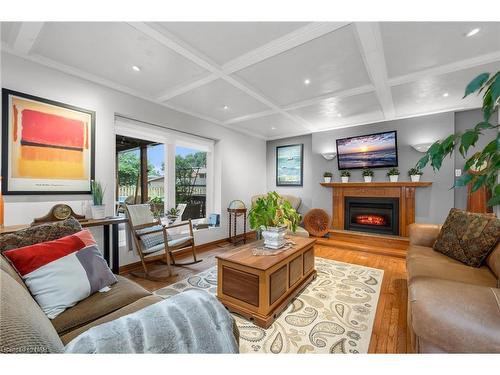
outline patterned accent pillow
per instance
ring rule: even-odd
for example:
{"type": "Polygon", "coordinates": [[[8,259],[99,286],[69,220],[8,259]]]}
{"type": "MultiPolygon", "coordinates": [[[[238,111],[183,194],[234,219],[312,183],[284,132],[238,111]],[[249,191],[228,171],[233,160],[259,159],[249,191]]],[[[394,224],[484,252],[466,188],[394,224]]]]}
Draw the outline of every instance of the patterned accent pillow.
{"type": "Polygon", "coordinates": [[[0,253],[6,250],[29,246],[43,242],[50,241],[76,233],[83,229],[77,219],[71,217],[64,221],[48,223],[35,226],[20,230],[13,233],[0,235],[0,253]]]}
{"type": "Polygon", "coordinates": [[[9,261],[19,274],[35,299],[49,319],[54,319],[66,309],[73,306],[80,301],[101,290],[106,291],[108,286],[117,282],[117,280],[109,268],[102,256],[91,233],[86,229],[75,234],[58,239],[29,246],[5,251],[3,254],[9,261]]]}
{"type": "Polygon", "coordinates": [[[437,251],[470,266],[479,268],[498,242],[500,235],[500,220],[490,215],[467,212],[452,207],[433,247],[437,251]]]}
{"type": "MultiPolygon", "coordinates": [[[[157,230],[163,230],[163,225],[156,225],[149,227],[145,228],[135,231],[142,237],[140,237],[143,244],[146,249],[159,245],[164,243],[163,231],[149,234],[147,233],[153,232],[157,230]]],[[[167,240],[170,241],[170,237],[167,233],[167,240]]]]}

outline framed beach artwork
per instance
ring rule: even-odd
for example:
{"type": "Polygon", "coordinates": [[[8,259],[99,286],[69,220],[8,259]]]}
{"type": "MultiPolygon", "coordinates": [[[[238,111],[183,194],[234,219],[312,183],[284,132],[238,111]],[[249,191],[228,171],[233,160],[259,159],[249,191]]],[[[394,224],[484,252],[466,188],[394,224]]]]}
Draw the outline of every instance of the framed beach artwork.
{"type": "Polygon", "coordinates": [[[303,186],[303,144],[295,144],[297,145],[278,146],[276,149],[276,186],[303,186]]]}
{"type": "Polygon", "coordinates": [[[90,194],[90,184],[94,176],[95,124],[95,112],[46,99],[2,88],[2,194],[90,194]]]}

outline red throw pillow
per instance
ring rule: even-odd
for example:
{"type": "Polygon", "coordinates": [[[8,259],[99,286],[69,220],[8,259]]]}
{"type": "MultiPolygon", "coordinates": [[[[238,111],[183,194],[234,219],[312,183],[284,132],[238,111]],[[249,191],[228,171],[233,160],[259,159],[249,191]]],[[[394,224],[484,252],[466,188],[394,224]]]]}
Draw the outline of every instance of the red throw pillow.
{"type": "Polygon", "coordinates": [[[96,292],[112,284],[117,281],[103,258],[91,233],[87,230],[83,230],[77,233],[55,240],[6,251],[3,254],[10,262],[20,275],[35,299],[49,318],[53,319],[67,308],[72,306],[96,292]]]}

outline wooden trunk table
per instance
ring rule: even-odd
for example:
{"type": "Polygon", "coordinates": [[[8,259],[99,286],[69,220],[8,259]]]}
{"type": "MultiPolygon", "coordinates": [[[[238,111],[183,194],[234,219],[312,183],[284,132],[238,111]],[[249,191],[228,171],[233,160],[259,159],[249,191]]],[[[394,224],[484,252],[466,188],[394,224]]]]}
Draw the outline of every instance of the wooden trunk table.
{"type": "Polygon", "coordinates": [[[314,247],[315,239],[291,236],[290,239],[296,243],[292,248],[275,255],[253,255],[251,250],[264,244],[260,241],[251,243],[217,257],[218,276],[217,297],[229,310],[235,312],[252,321],[257,325],[264,328],[268,328],[288,303],[295,297],[317,276],[314,264],[314,247]]]}

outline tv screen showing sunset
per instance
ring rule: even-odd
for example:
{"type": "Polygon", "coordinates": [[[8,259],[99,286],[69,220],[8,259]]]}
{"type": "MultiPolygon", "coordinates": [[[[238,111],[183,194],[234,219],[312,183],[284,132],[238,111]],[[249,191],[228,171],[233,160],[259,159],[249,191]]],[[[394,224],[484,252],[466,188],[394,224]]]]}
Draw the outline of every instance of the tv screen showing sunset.
{"type": "Polygon", "coordinates": [[[397,166],[397,156],[396,135],[395,131],[341,139],[337,139],[337,154],[339,169],[373,168],[376,167],[393,167],[397,166]]]}

